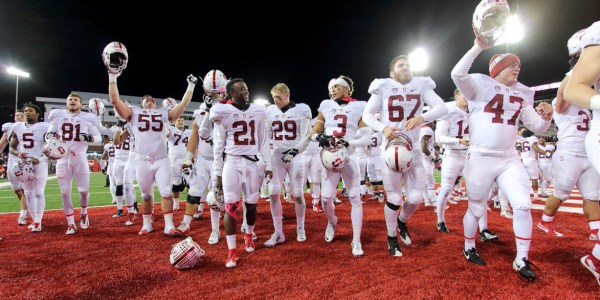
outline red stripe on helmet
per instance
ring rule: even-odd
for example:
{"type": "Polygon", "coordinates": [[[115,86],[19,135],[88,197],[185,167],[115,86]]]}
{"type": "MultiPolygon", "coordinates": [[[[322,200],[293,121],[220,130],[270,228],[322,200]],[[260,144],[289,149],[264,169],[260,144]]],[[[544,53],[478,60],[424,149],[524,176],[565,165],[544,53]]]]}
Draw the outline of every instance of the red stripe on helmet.
{"type": "Polygon", "coordinates": [[[213,69],[213,89],[216,89],[216,79],[217,75],[216,70],[217,72],[216,68],[214,71],[213,69]]]}
{"type": "Polygon", "coordinates": [[[399,162],[399,147],[397,146],[395,146],[395,169],[398,171],[400,171],[399,162]]]}

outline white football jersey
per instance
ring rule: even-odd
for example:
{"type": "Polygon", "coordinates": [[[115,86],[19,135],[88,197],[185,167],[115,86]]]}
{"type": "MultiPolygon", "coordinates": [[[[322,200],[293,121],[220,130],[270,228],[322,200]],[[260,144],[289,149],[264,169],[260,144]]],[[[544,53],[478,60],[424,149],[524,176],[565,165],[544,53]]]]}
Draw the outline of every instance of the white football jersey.
{"type": "Polygon", "coordinates": [[[358,124],[361,119],[366,102],[364,101],[356,101],[348,102],[348,104],[341,106],[335,101],[331,100],[323,100],[317,111],[323,114],[325,121],[324,128],[325,126],[324,132],[326,135],[330,135],[338,137],[342,137],[349,141],[355,139],[359,129],[358,124]]]}
{"type": "Polygon", "coordinates": [[[209,119],[218,125],[222,126],[225,131],[223,139],[225,140],[224,153],[232,155],[246,155],[250,156],[259,154],[266,135],[265,121],[267,112],[265,107],[257,104],[251,103],[249,107],[244,111],[237,108],[232,104],[220,104],[214,105],[211,109],[209,119]]]}
{"type": "Polygon", "coordinates": [[[370,157],[375,157],[381,155],[381,149],[383,142],[383,133],[379,132],[373,132],[372,136],[371,137],[371,142],[368,146],[367,155],[370,157]]]}
{"type": "Polygon", "coordinates": [[[285,113],[280,110],[276,105],[270,105],[267,109],[267,122],[266,124],[269,132],[271,132],[271,139],[273,146],[273,152],[280,153],[296,146],[305,133],[301,131],[301,124],[311,119],[312,114],[309,106],[303,103],[295,103],[287,109],[285,113]]]}
{"type": "Polygon", "coordinates": [[[470,137],[470,145],[483,148],[497,150],[507,150],[514,147],[516,140],[518,127],[522,108],[526,106],[533,107],[533,98],[534,92],[529,88],[520,83],[517,83],[509,87],[497,81],[486,75],[480,74],[468,74],[475,83],[471,86],[476,89],[475,95],[475,99],[468,99],[468,106],[470,113],[469,125],[470,137]]]}
{"type": "MultiPolygon", "coordinates": [[[[405,85],[390,78],[380,79],[375,79],[370,85],[368,90],[370,94],[380,94],[382,101],[380,111],[380,117],[381,123],[389,127],[394,127],[403,128],[406,121],[414,117],[423,113],[424,99],[425,93],[433,90],[436,86],[435,82],[429,77],[414,77],[411,81],[405,85]]],[[[406,133],[411,139],[413,143],[419,139],[420,128],[418,127],[406,133]]]]}
{"type": "Polygon", "coordinates": [[[50,126],[50,123],[44,122],[39,122],[34,124],[30,124],[19,122],[13,125],[12,132],[16,137],[18,141],[18,145],[17,149],[19,152],[26,153],[28,157],[32,157],[39,158],[43,156],[42,150],[45,140],[45,136],[47,131],[50,126]]]}
{"type": "MultiPolygon", "coordinates": [[[[7,141],[10,141],[10,139],[12,136],[12,128],[15,123],[7,122],[2,125],[2,132],[4,132],[7,136],[7,141]]],[[[12,159],[16,158],[17,157],[10,153],[10,150],[8,153],[9,158],[12,159]]]]}
{"type": "MultiPolygon", "coordinates": [[[[591,119],[591,115],[589,110],[578,106],[574,104],[570,104],[564,112],[560,113],[554,110],[553,117],[554,121],[558,129],[557,133],[558,139],[558,143],[557,147],[562,151],[566,151],[583,154],[586,153],[585,146],[585,138],[590,128],[589,125],[591,119]]],[[[556,100],[555,98],[552,103],[555,107],[556,100]]]]}
{"type": "Polygon", "coordinates": [[[516,140],[516,144],[520,145],[521,149],[520,155],[521,159],[535,159],[536,157],[536,153],[534,149],[533,150],[533,145],[538,142],[538,138],[534,136],[529,136],[531,137],[523,138],[519,138],[516,140]]]}
{"type": "Polygon", "coordinates": [[[168,138],[168,149],[170,157],[184,157],[187,149],[187,145],[192,131],[188,129],[180,130],[173,126],[169,127],[170,134],[168,138]]]}
{"type": "Polygon", "coordinates": [[[132,116],[130,121],[131,129],[135,139],[135,153],[141,156],[146,156],[151,157],[155,160],[163,158],[167,156],[166,136],[166,131],[169,125],[168,112],[167,108],[151,109],[143,109],[132,105],[132,116]]]}
{"type": "Polygon", "coordinates": [[[51,123],[50,132],[56,132],[67,145],[70,152],[79,155],[85,155],[88,148],[88,142],[82,140],[80,134],[84,133],[89,135],[96,136],[100,135],[98,128],[98,117],[94,114],[86,112],[81,112],[73,114],[64,109],[55,109],[50,112],[48,119],[51,123]]]}
{"type": "MultiPolygon", "coordinates": [[[[208,109],[205,103],[202,103],[199,109],[195,110],[193,115],[195,119],[194,120],[198,128],[198,144],[197,151],[198,155],[206,159],[213,160],[213,149],[210,143],[204,140],[200,136],[200,132],[201,124],[204,118],[208,116],[208,109]]],[[[214,131],[213,130],[213,126],[212,122],[208,122],[210,132],[214,131]]]]}
{"type": "MultiPolygon", "coordinates": [[[[581,49],[585,49],[588,46],[600,45],[600,21],[597,21],[587,28],[581,39],[581,49]]],[[[596,126],[600,125],[600,111],[594,110],[593,115],[592,123],[596,126]]],[[[597,78],[594,84],[595,91],[600,94],[600,78],[597,78]]]]}
{"type": "Polygon", "coordinates": [[[556,148],[553,144],[547,143],[543,145],[538,144],[538,147],[546,153],[544,154],[538,154],[538,162],[541,164],[547,164],[551,163],[551,158],[553,153],[556,149],[556,148]]]}
{"type": "Polygon", "coordinates": [[[458,108],[455,101],[453,101],[445,104],[449,112],[437,122],[435,134],[439,144],[444,144],[444,148],[464,150],[468,147],[459,143],[460,139],[469,137],[469,113],[458,108]]]}
{"type": "Polygon", "coordinates": [[[421,149],[422,139],[426,136],[430,136],[429,140],[428,141],[427,148],[432,155],[434,155],[435,151],[434,146],[435,139],[434,132],[432,128],[428,126],[421,126],[421,129],[419,139],[419,144],[417,145],[412,145],[415,147],[419,147],[419,149],[421,149]]]}
{"type": "Polygon", "coordinates": [[[122,139],[120,144],[116,145],[114,145],[115,153],[115,158],[119,160],[123,160],[123,161],[128,159],[131,151],[132,145],[131,135],[127,135],[129,136],[125,140],[122,139]]]}
{"type": "Polygon", "coordinates": [[[104,152],[108,154],[108,160],[109,164],[112,164],[114,162],[115,158],[115,147],[113,143],[111,142],[104,145],[104,152]]]}

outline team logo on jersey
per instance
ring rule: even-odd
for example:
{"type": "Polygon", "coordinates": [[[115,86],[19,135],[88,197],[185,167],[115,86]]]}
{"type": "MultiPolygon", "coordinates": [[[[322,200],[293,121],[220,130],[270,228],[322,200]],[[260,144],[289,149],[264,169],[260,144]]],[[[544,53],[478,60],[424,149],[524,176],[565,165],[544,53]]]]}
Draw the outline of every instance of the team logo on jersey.
{"type": "Polygon", "coordinates": [[[399,92],[398,91],[398,89],[396,88],[392,88],[392,92],[395,93],[399,92]]]}
{"type": "Polygon", "coordinates": [[[495,86],[495,89],[498,93],[501,89],[501,87],[499,86],[495,86]]]}
{"type": "Polygon", "coordinates": [[[403,89],[404,94],[405,92],[406,94],[407,89],[405,86],[403,89]]]}
{"type": "Polygon", "coordinates": [[[275,119],[279,119],[279,115],[275,115],[275,119]]]}
{"type": "Polygon", "coordinates": [[[239,119],[239,115],[237,114],[233,114],[234,119],[239,119]]]}

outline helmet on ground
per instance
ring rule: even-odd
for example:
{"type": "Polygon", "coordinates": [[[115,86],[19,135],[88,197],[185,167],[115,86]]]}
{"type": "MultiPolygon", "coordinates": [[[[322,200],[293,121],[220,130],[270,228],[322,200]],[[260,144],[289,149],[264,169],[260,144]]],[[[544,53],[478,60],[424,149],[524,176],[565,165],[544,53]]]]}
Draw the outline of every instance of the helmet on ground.
{"type": "Polygon", "coordinates": [[[121,72],[126,69],[128,61],[128,53],[126,47],[122,43],[114,41],[108,44],[104,49],[102,55],[103,61],[105,65],[110,73],[117,74],[121,72]]]}
{"type": "Polygon", "coordinates": [[[331,137],[330,140],[331,147],[325,147],[321,150],[320,154],[322,163],[325,168],[331,172],[339,173],[350,161],[349,152],[348,154],[347,148],[342,145],[337,137],[331,137]]]}
{"type": "Polygon", "coordinates": [[[414,158],[412,151],[412,142],[410,138],[403,133],[395,133],[399,136],[394,139],[389,141],[385,148],[384,157],[385,162],[388,168],[398,173],[402,173],[407,171],[411,168],[413,164],[414,158]]]}
{"type": "Polygon", "coordinates": [[[66,143],[62,139],[54,138],[48,138],[45,142],[42,151],[48,158],[53,159],[58,159],[62,158],[67,157],[68,153],[68,148],[66,143]]]}
{"type": "Polygon", "coordinates": [[[482,0],[477,6],[473,15],[472,24],[473,29],[477,37],[483,37],[492,44],[500,38],[504,34],[506,21],[510,13],[510,9],[506,0],[482,0]]]}
{"type": "Polygon", "coordinates": [[[188,237],[176,244],[172,245],[170,256],[170,262],[172,266],[176,269],[181,270],[189,269],[194,267],[200,262],[200,258],[205,255],[205,251],[190,237],[188,237]]]}
{"type": "Polygon", "coordinates": [[[94,98],[90,99],[88,104],[89,112],[99,116],[103,115],[105,108],[104,104],[102,100],[98,98],[94,98]]]}
{"type": "Polygon", "coordinates": [[[215,189],[209,191],[206,197],[206,201],[209,207],[214,210],[217,211],[223,212],[225,207],[224,206],[224,201],[223,196],[221,192],[215,189]]]}
{"type": "Polygon", "coordinates": [[[11,168],[12,173],[18,181],[23,182],[34,180],[36,178],[35,173],[34,166],[30,158],[26,158],[24,159],[20,159],[16,162],[15,162],[11,168]]]}

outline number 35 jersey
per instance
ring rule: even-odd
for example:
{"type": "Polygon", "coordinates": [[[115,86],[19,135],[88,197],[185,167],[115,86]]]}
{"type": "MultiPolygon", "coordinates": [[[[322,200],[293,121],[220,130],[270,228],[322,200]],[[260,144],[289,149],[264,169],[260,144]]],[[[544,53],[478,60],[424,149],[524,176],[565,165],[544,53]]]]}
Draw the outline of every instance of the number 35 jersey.
{"type": "Polygon", "coordinates": [[[154,109],[143,109],[132,105],[132,116],[130,122],[132,131],[134,136],[135,144],[134,150],[137,155],[151,157],[155,160],[163,158],[167,156],[167,148],[166,133],[169,123],[168,111],[166,108],[154,109]]]}
{"type": "Polygon", "coordinates": [[[348,105],[340,106],[336,101],[330,100],[325,100],[321,102],[318,112],[323,114],[325,121],[324,128],[325,126],[325,134],[343,138],[349,141],[355,139],[359,129],[358,124],[361,119],[366,102],[364,101],[356,101],[348,102],[348,105]]]}
{"type": "Polygon", "coordinates": [[[259,155],[266,137],[266,129],[265,125],[266,113],[266,107],[252,103],[247,109],[243,111],[230,104],[217,104],[210,109],[209,120],[223,127],[225,131],[225,142],[224,153],[231,155],[259,155]]]}

